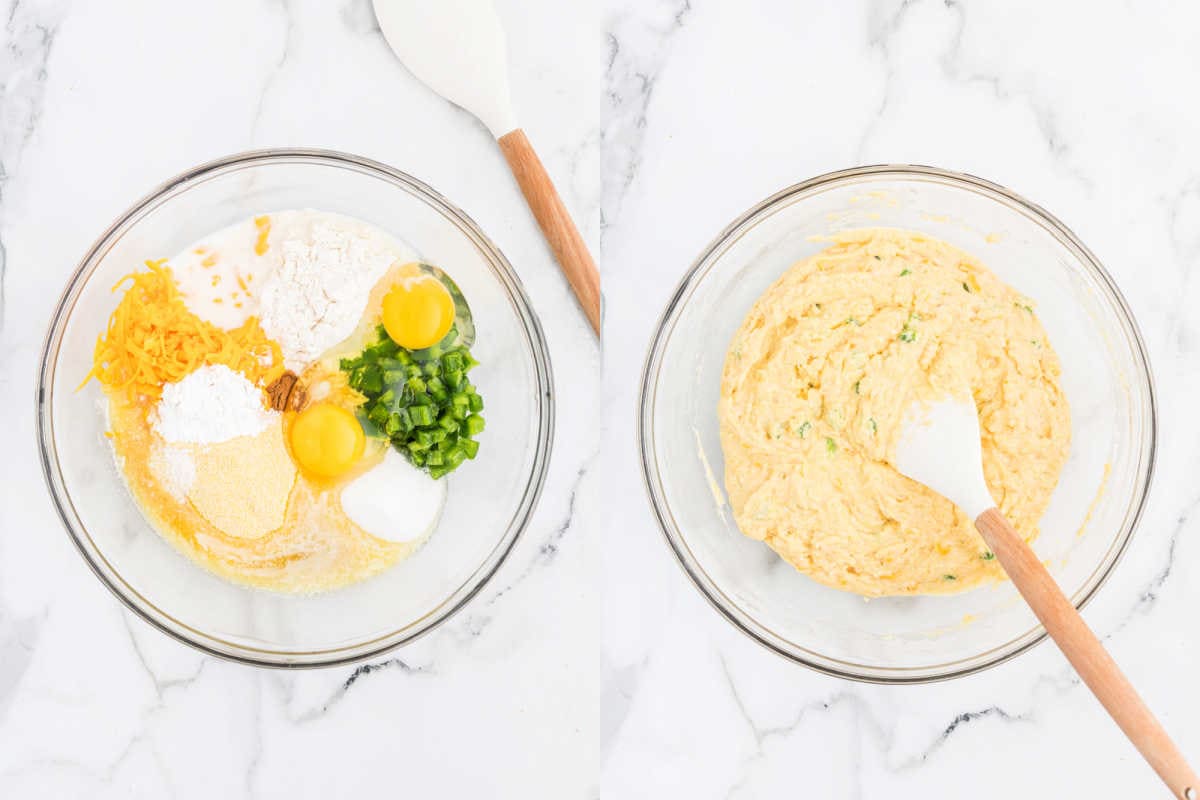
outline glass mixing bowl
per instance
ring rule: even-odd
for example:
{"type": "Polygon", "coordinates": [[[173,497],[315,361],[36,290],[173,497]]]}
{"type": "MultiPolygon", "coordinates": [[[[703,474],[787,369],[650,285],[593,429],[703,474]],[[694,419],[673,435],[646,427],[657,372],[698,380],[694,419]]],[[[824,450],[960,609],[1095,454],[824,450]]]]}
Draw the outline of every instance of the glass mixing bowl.
{"type": "Polygon", "coordinates": [[[639,416],[639,439],[644,475],[653,509],[669,543],[693,583],[728,620],[767,648],[820,671],[857,680],[891,683],[928,681],[964,675],[1000,663],[1039,642],[1045,633],[1009,582],[950,596],[865,599],[824,586],[795,571],[764,544],[740,534],[723,491],[723,459],[718,435],[717,404],[726,346],[756,298],[792,264],[828,245],[810,238],[858,227],[895,227],[924,231],[976,255],[1002,279],[1037,302],[1037,312],[1062,362],[1062,384],[1072,409],[1072,452],[1045,516],[1035,549],[1069,597],[1081,607],[1103,583],[1129,541],[1143,507],[1153,467],[1156,430],[1155,400],[1145,349],[1127,305],[1096,257],[1056,218],[1000,186],[973,177],[925,167],[883,166],[852,169],[823,176],[784,190],[748,211],[719,235],[684,276],[660,321],[644,367],[639,416]]]}
{"type": "Polygon", "coordinates": [[[531,516],[545,476],[553,432],[554,403],[548,350],[538,321],[509,262],[473,221],[430,187],[383,164],[331,151],[275,150],[241,154],[201,166],[166,183],[121,216],[84,256],[55,310],[42,356],[37,402],[39,445],[46,479],[63,523],[93,571],[127,606],[161,630],[208,653],[255,665],[292,667],[332,665],[373,656],[430,631],[464,605],[499,568],[531,516]],[[478,334],[473,353],[482,363],[471,375],[487,400],[487,426],[477,460],[449,476],[449,498],[436,533],[414,555],[381,575],[344,589],[312,596],[291,596],[233,585],[196,566],[155,532],[130,496],[104,435],[103,396],[95,382],[75,391],[91,365],[94,343],[119,299],[111,286],[148,258],[168,257],[202,236],[255,214],[290,208],[316,208],[365,220],[409,243],[424,260],[446,269],[469,300],[478,334]]]}

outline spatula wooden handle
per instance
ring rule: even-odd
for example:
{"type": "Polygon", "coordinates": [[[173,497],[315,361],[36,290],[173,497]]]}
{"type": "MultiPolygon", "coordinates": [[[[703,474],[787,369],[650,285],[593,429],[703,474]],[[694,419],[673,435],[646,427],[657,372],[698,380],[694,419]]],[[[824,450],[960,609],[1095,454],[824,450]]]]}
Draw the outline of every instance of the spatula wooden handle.
{"type": "Polygon", "coordinates": [[[600,278],[593,259],[552,182],[522,129],[518,128],[497,139],[499,144],[527,202],[594,331],[599,335],[601,320],[600,278]]]}
{"type": "Polygon", "coordinates": [[[1200,800],[1200,781],[1174,743],[1029,546],[995,507],[982,513],[974,523],[1021,594],[1087,686],[1170,789],[1179,800],[1200,800]]]}

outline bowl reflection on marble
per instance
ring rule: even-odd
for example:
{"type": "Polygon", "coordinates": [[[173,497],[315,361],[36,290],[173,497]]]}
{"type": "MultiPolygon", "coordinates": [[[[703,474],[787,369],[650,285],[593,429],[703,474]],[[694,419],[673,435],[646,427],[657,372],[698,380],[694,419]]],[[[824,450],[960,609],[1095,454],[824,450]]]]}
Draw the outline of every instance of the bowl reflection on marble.
{"type": "Polygon", "coordinates": [[[464,605],[497,570],[530,518],[545,477],[553,430],[554,406],[549,356],[539,323],[510,264],[473,221],[428,186],[382,164],[339,153],[306,149],[247,152],[201,166],[167,182],[120,217],[86,254],[56,307],[43,351],[37,400],[39,442],[44,472],[60,517],[93,571],[129,607],[163,631],[206,652],[251,664],[282,667],[326,666],[370,657],[427,633],[464,605]],[[260,212],[290,208],[316,208],[364,220],[408,242],[423,260],[446,267],[469,300],[479,335],[472,350],[482,363],[471,376],[486,389],[489,425],[478,459],[448,478],[450,498],[434,536],[416,553],[383,574],[344,589],[313,596],[281,595],[228,583],[190,562],[153,530],[128,492],[103,434],[106,426],[101,393],[94,382],[80,391],[74,390],[90,369],[94,344],[120,296],[109,289],[145,259],[166,256],[207,234],[260,212]]]}
{"type": "Polygon", "coordinates": [[[829,674],[872,682],[920,682],[965,675],[1010,659],[1043,639],[1045,632],[1009,582],[950,596],[865,599],[821,585],[794,570],[765,545],[740,534],[722,490],[723,462],[718,432],[717,405],[725,347],[757,297],[789,266],[827,246],[813,237],[858,227],[895,227],[924,231],[974,254],[1004,281],[1036,301],[1039,316],[1062,361],[1062,384],[1072,411],[1072,451],[1042,523],[1035,549],[1067,594],[1079,608],[1095,593],[1124,551],[1141,513],[1153,469],[1157,420],[1151,375],[1141,337],[1125,301],[1095,256],[1056,218],[998,185],[969,176],[923,167],[879,165],[833,173],[790,187],[752,208],[720,234],[684,276],[661,319],[645,362],[639,412],[639,439],[644,475],[652,506],[669,543],[691,580],[726,618],[757,641],[791,659],[829,674]]]}

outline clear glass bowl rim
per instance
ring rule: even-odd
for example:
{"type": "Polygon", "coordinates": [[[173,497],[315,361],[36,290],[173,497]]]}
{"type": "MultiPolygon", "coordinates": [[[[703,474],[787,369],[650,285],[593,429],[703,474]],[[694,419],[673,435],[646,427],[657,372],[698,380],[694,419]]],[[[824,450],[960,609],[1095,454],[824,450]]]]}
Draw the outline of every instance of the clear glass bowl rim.
{"type": "Polygon", "coordinates": [[[697,562],[674,521],[656,464],[653,442],[653,398],[657,387],[664,348],[689,297],[730,244],[780,208],[830,187],[874,179],[910,179],[939,183],[970,191],[1006,205],[1040,226],[1078,258],[1118,310],[1123,332],[1133,349],[1148,410],[1148,431],[1138,455],[1143,476],[1134,504],[1107,555],[1072,599],[1077,609],[1082,610],[1108,578],[1126,550],[1145,508],[1155,468],[1159,422],[1153,376],[1145,343],[1126,300],[1101,262],[1064,223],[1041,207],[998,184],[969,174],[924,165],[882,164],[855,167],[826,173],[784,188],[750,208],[719,233],[684,274],[659,319],[645,358],[639,394],[636,435],[644,486],[655,519],[679,565],[695,587],[714,609],[744,634],[776,654],[821,673],[863,683],[894,684],[930,683],[962,677],[1002,664],[1041,643],[1048,635],[1039,623],[1020,636],[985,652],[932,668],[901,669],[852,665],[792,646],[730,602],[697,562]]]}
{"type": "Polygon", "coordinates": [[[543,488],[549,464],[555,421],[555,403],[549,350],[539,320],[510,262],[469,216],[432,187],[406,173],[375,160],[338,151],[309,148],[273,148],[241,152],[207,162],[174,176],[138,200],[101,234],[83,256],[54,308],[40,355],[36,393],[36,432],[43,475],[59,519],[92,572],[128,609],[165,634],[208,655],[251,666],[296,669],[338,666],[370,659],[420,638],[452,617],[484,587],[506,559],[531,518],[543,488]],[[384,180],[420,199],[450,222],[483,253],[495,278],[505,287],[526,336],[526,347],[532,355],[537,386],[538,426],[532,473],[508,527],[487,558],[466,582],[428,614],[392,632],[346,647],[307,651],[281,651],[237,645],[208,634],[169,616],[122,579],[91,540],[73,508],[62,475],[53,438],[52,397],[55,363],[66,322],[89,277],[112,245],[150,211],[193,186],[215,177],[249,167],[290,163],[336,167],[384,180]]]}

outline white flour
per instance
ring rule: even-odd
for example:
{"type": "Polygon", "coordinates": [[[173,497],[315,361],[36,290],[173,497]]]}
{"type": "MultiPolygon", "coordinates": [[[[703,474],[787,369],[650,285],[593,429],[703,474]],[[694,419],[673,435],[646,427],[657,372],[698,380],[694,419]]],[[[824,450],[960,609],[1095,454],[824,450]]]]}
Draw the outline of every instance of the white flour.
{"type": "Polygon", "coordinates": [[[359,220],[333,213],[304,209],[273,212],[248,219],[201,238],[168,260],[187,306],[198,316],[228,330],[257,315],[266,334],[280,344],[286,367],[297,372],[354,332],[365,310],[371,289],[393,263],[416,260],[412,249],[380,229],[359,220]],[[266,220],[266,252],[257,252],[263,230],[254,219],[266,220]]]}
{"type": "Polygon", "coordinates": [[[177,382],[164,385],[162,397],[153,414],[152,428],[166,441],[205,444],[217,443],[241,436],[258,434],[276,419],[279,413],[266,409],[262,391],[241,374],[223,365],[202,366],[177,382]]]}
{"type": "Polygon", "coordinates": [[[277,271],[264,282],[260,302],[261,325],[265,333],[280,344],[287,368],[298,372],[328,349],[349,337],[359,325],[373,287],[402,253],[393,240],[372,227],[347,218],[321,214],[307,226],[307,236],[284,239],[279,246],[283,261],[277,271]]]}

